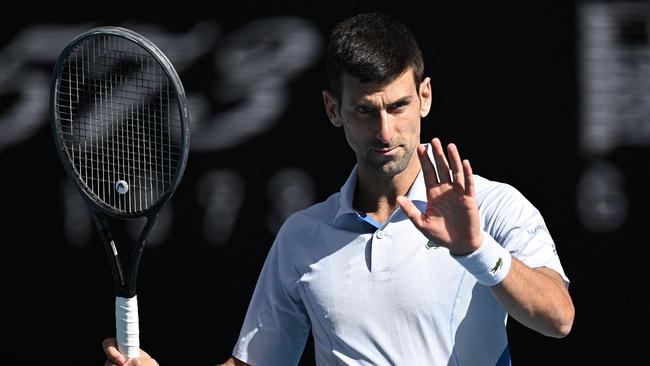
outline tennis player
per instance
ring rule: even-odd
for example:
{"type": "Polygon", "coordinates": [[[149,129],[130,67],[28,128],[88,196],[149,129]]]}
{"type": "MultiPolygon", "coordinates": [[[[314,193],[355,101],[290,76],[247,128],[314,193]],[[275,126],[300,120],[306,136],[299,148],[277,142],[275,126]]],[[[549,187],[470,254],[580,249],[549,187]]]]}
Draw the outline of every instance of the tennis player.
{"type": "MultiPolygon", "coordinates": [[[[569,278],[565,275],[552,238],[539,211],[515,187],[474,174],[469,160],[463,160],[456,145],[434,138],[428,143],[421,143],[421,119],[429,113],[432,96],[430,79],[424,76],[422,54],[411,31],[400,21],[385,14],[371,13],[352,17],[337,25],[329,37],[326,62],[331,89],[323,92],[325,110],[334,127],[342,127],[357,163],[341,189],[326,200],[291,216],[283,225],[264,263],[231,357],[222,365],[297,365],[310,331],[313,335],[317,365],[511,365],[506,328],[508,316],[535,331],[550,337],[564,338],[571,330],[575,309],[568,291],[569,278]]],[[[105,341],[105,350],[112,360],[117,361],[113,340],[105,341]]],[[[146,354],[138,365],[157,365],[146,354]]]]}

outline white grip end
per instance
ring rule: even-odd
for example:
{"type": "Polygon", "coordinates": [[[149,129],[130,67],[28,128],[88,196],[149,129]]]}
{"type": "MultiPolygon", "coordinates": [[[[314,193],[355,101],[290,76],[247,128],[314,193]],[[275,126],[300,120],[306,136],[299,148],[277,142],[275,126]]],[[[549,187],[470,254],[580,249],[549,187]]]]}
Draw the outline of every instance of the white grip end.
{"type": "Polygon", "coordinates": [[[138,306],[137,305],[137,294],[136,296],[129,298],[116,297],[116,305],[115,309],[116,323],[116,338],[119,351],[128,359],[134,358],[140,356],[139,333],[138,306]]]}

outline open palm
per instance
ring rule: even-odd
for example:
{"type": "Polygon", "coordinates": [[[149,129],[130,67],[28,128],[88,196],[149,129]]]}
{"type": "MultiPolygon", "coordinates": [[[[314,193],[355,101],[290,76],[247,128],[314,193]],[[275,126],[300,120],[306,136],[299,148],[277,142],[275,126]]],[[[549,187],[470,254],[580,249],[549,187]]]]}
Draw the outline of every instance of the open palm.
{"type": "Polygon", "coordinates": [[[425,147],[421,145],[416,149],[422,167],[427,193],[427,206],[425,211],[421,212],[410,200],[402,196],[398,198],[398,202],[402,209],[413,223],[426,237],[437,245],[447,247],[453,255],[466,255],[477,249],[481,244],[482,238],[479,221],[478,209],[471,166],[468,160],[461,161],[459,153],[455,145],[451,143],[447,146],[449,162],[445,156],[440,140],[435,137],[431,143],[435,165],[430,160],[425,147]]]}

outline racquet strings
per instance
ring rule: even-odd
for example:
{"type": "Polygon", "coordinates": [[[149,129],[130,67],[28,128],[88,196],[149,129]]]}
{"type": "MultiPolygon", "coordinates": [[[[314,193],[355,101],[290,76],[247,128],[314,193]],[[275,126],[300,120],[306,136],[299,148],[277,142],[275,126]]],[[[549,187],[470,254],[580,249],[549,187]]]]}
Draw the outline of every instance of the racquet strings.
{"type": "Polygon", "coordinates": [[[55,95],[55,107],[58,113],[58,133],[63,143],[68,158],[80,181],[96,199],[123,214],[138,214],[150,208],[171,189],[178,167],[181,151],[181,117],[174,85],[156,59],[146,50],[136,43],[122,37],[111,35],[100,35],[84,39],[72,51],[62,69],[55,95]]]}

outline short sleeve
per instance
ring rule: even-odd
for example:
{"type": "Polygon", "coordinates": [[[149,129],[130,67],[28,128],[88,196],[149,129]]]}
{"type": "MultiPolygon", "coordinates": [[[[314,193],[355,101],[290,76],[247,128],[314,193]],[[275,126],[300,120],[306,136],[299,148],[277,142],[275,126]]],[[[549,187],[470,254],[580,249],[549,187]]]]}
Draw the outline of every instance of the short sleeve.
{"type": "Polygon", "coordinates": [[[297,365],[302,354],[310,328],[309,318],[297,292],[298,280],[298,274],[294,267],[283,254],[289,251],[282,251],[282,239],[276,239],[267,256],[251,299],[239,337],[233,351],[233,356],[243,361],[256,366],[273,365],[297,365]]]}
{"type": "Polygon", "coordinates": [[[554,241],[539,210],[517,190],[510,185],[499,183],[484,193],[480,207],[481,214],[485,225],[484,230],[503,246],[516,258],[531,268],[545,267],[553,269],[560,274],[568,287],[569,280],[564,271],[559,258],[554,241]]]}

